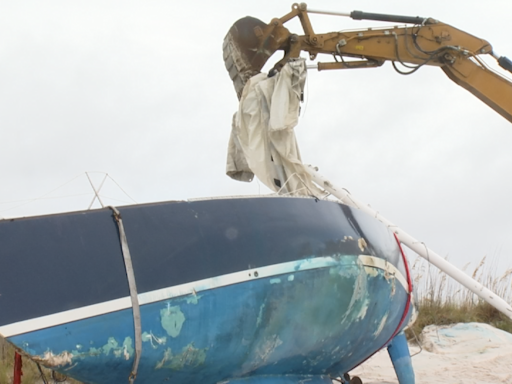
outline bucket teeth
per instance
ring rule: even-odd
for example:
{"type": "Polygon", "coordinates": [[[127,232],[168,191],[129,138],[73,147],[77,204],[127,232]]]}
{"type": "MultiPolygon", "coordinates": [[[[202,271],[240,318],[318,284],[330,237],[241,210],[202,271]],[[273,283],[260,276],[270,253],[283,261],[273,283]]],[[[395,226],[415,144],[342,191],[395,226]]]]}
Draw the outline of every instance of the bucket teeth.
{"type": "Polygon", "coordinates": [[[253,69],[250,64],[238,48],[238,47],[233,41],[232,35],[228,34],[225,39],[223,46],[225,66],[234,85],[238,98],[240,99],[245,83],[253,76],[260,72],[253,69]]]}
{"type": "Polygon", "coordinates": [[[268,26],[260,20],[250,17],[246,17],[237,21],[231,28],[224,39],[223,46],[223,57],[226,68],[233,83],[238,97],[240,99],[245,83],[253,76],[259,73],[266,60],[262,64],[259,52],[259,42],[254,30],[257,27],[264,29],[268,26]]]}

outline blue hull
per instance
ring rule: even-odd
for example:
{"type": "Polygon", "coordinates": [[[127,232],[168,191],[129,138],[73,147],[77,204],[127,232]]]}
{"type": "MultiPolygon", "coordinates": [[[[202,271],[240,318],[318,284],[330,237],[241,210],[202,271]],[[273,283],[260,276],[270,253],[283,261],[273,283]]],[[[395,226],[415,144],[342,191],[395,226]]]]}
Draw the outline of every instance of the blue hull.
{"type": "MultiPolygon", "coordinates": [[[[136,383],[147,383],[294,383],[307,379],[314,383],[329,382],[329,376],[336,377],[354,368],[374,353],[387,345],[395,334],[406,325],[410,298],[403,268],[396,257],[399,249],[391,233],[385,228],[373,227],[371,235],[362,215],[356,225],[351,226],[353,232],[366,229],[364,242],[359,242],[356,251],[345,252],[336,249],[299,258],[276,258],[275,262],[174,285],[169,284],[139,293],[143,345],[136,383]],[[374,244],[377,237],[382,240],[378,245],[374,244]]],[[[93,384],[126,382],[131,372],[134,356],[134,340],[133,313],[127,296],[105,300],[0,326],[0,331],[10,342],[40,363],[82,381],[93,384]]],[[[335,230],[338,242],[353,243],[362,236],[354,236],[339,225],[335,230]]],[[[311,204],[311,199],[292,199],[296,203],[311,204]]],[[[128,232],[128,242],[135,245],[134,235],[128,232]]],[[[202,268],[191,263],[187,268],[202,268]]]]}

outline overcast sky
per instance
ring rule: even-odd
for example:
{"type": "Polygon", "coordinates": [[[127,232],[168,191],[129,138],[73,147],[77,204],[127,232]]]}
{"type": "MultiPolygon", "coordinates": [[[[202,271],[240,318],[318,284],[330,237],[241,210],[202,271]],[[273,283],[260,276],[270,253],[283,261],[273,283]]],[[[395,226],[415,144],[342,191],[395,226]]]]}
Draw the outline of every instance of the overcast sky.
{"type": "MultiPolygon", "coordinates": [[[[0,1],[0,218],[85,209],[94,197],[84,172],[106,172],[138,203],[212,196],[269,193],[261,182],[241,183],[225,177],[225,163],[232,113],[237,109],[237,97],[223,64],[221,48],[224,35],[236,20],[249,14],[266,22],[289,12],[292,2],[284,1],[97,1],[0,1]],[[44,196],[30,204],[26,200],[44,196]],[[68,182],[64,187],[47,193],[68,182]]],[[[304,162],[319,166],[321,173],[372,207],[460,267],[485,256],[499,258],[502,266],[512,266],[512,124],[448,79],[439,68],[424,68],[410,76],[400,76],[388,63],[377,69],[323,72],[309,71],[301,121],[296,131],[304,162]]],[[[498,53],[512,57],[512,45],[507,30],[512,12],[512,2],[505,0],[450,2],[445,0],[417,1],[403,0],[327,1],[308,2],[311,8],[341,11],[361,10],[371,12],[431,16],[489,41],[498,53]]],[[[315,16],[311,18],[317,33],[374,25],[345,18],[315,16]]],[[[120,205],[130,201],[109,178],[103,190],[105,203],[120,205]]],[[[103,174],[91,173],[97,185],[103,174]]]]}

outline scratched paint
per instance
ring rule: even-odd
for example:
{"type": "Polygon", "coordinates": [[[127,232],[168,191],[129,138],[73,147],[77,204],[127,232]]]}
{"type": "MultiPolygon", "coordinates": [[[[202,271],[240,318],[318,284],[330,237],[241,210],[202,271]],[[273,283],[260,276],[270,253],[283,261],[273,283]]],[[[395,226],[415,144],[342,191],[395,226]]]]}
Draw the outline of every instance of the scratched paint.
{"type": "Polygon", "coordinates": [[[373,277],[377,277],[379,274],[379,270],[377,268],[365,266],[364,265],[364,269],[368,276],[373,277]]]}
{"type": "Polygon", "coordinates": [[[388,313],[386,313],[382,318],[379,325],[377,329],[374,333],[375,336],[379,336],[380,334],[383,330],[385,325],[386,325],[386,321],[388,317],[388,313]]]}
{"type": "Polygon", "coordinates": [[[341,277],[353,276],[357,276],[354,281],[352,295],[348,306],[340,322],[349,324],[352,322],[356,322],[365,318],[370,303],[367,294],[367,274],[363,273],[360,273],[363,266],[357,258],[352,268],[341,268],[342,272],[340,272],[341,277]]]}
{"type": "Polygon", "coordinates": [[[337,256],[338,264],[330,268],[330,274],[337,274],[342,277],[351,279],[355,277],[360,275],[361,264],[358,262],[358,258],[349,256],[337,256]]]}
{"type": "Polygon", "coordinates": [[[259,313],[257,319],[256,323],[256,327],[257,327],[261,324],[263,312],[266,304],[266,302],[264,302],[264,303],[260,305],[259,313]]]}
{"type": "Polygon", "coordinates": [[[281,283],[281,279],[279,278],[272,278],[274,279],[270,279],[270,284],[279,284],[281,283]]]}
{"type": "MultiPolygon", "coordinates": [[[[77,345],[75,350],[71,350],[71,357],[76,360],[76,359],[83,360],[92,357],[106,356],[104,357],[112,356],[116,359],[121,359],[128,360],[132,357],[134,353],[133,342],[131,337],[124,337],[122,344],[115,337],[109,337],[106,344],[98,348],[94,347],[90,347],[87,351],[82,345],[77,345]]],[[[71,364],[71,361],[68,363],[71,364]]]]}
{"type": "Polygon", "coordinates": [[[168,339],[164,336],[160,337],[155,336],[150,330],[149,334],[148,332],[143,332],[141,336],[142,342],[149,342],[154,350],[160,345],[165,345],[168,339]]]}
{"type": "Polygon", "coordinates": [[[283,344],[282,340],[280,340],[279,335],[273,335],[262,343],[256,352],[259,358],[262,363],[266,362],[272,354],[276,348],[283,344]]]}
{"type": "Polygon", "coordinates": [[[194,293],[192,295],[186,298],[186,303],[189,304],[197,305],[200,299],[201,299],[201,295],[196,295],[198,294],[194,293]]]}
{"type": "Polygon", "coordinates": [[[367,295],[362,302],[359,312],[356,317],[355,320],[358,321],[363,320],[366,315],[371,302],[370,298],[367,295]]]}
{"type": "Polygon", "coordinates": [[[206,357],[207,348],[202,349],[198,349],[194,347],[193,343],[189,343],[191,344],[186,345],[179,354],[173,354],[172,349],[168,347],[164,352],[164,357],[159,361],[155,367],[155,369],[163,369],[180,370],[186,367],[197,367],[204,364],[206,357]]]}
{"type": "Polygon", "coordinates": [[[359,238],[358,241],[358,246],[362,253],[364,251],[367,246],[366,240],[363,238],[359,238]]]}
{"type": "Polygon", "coordinates": [[[125,360],[129,360],[131,356],[132,356],[134,352],[132,339],[130,337],[126,337],[123,343],[123,356],[125,360]]]}
{"type": "MultiPolygon", "coordinates": [[[[381,269],[375,277],[356,256],[338,255],[333,263],[323,268],[305,271],[296,271],[291,268],[289,274],[248,281],[242,290],[236,285],[202,292],[195,304],[195,295],[191,294],[148,305],[141,306],[142,320],[145,331],[142,335],[144,364],[151,360],[151,382],[165,382],[166,378],[177,384],[196,382],[197,374],[212,377],[212,382],[221,382],[235,376],[269,375],[280,369],[290,372],[297,370],[307,373],[344,371],[346,365],[330,369],[340,362],[350,365],[369,355],[376,345],[382,346],[392,334],[401,315],[397,309],[406,296],[400,284],[396,284],[396,298],[390,296],[394,278],[385,279],[381,269]],[[211,305],[223,303],[224,312],[210,317],[211,305]],[[224,367],[237,367],[237,371],[226,373],[224,367]],[[278,278],[281,284],[270,284],[270,280],[278,278]],[[187,332],[182,332],[186,322],[187,332]],[[371,329],[369,333],[360,330],[371,329]]],[[[49,348],[53,356],[70,357],[61,369],[72,375],[92,371],[101,365],[117,372],[120,366],[124,367],[112,382],[122,382],[126,377],[123,372],[129,372],[133,355],[133,340],[120,333],[104,334],[104,324],[112,320],[87,319],[82,326],[65,325],[75,331],[86,326],[91,330],[90,335],[102,335],[102,338],[70,340],[73,350],[49,348]]],[[[36,341],[22,335],[26,348],[40,348],[42,340],[53,340],[48,335],[61,335],[62,329],[43,331],[46,336],[36,341]]],[[[98,377],[89,377],[88,382],[105,383],[98,377]]],[[[132,321],[131,312],[126,310],[125,321],[132,321]]],[[[38,355],[44,357],[45,353],[38,349],[38,355]]]]}
{"type": "Polygon", "coordinates": [[[33,356],[32,359],[48,367],[58,367],[67,365],[72,363],[73,354],[67,351],[61,353],[56,355],[51,351],[47,351],[41,356],[33,356]]]}
{"type": "MultiPolygon", "coordinates": [[[[119,348],[119,344],[114,337],[110,337],[107,342],[101,349],[103,350],[103,355],[104,353],[107,357],[109,355],[110,351],[114,350],[114,354],[119,348]]],[[[116,355],[117,357],[120,356],[120,352],[119,351],[119,355],[116,355]]]]}
{"type": "Polygon", "coordinates": [[[161,324],[162,328],[166,331],[169,336],[176,338],[180,334],[183,324],[185,321],[185,317],[179,306],[172,306],[167,302],[167,307],[160,310],[161,324]]]}

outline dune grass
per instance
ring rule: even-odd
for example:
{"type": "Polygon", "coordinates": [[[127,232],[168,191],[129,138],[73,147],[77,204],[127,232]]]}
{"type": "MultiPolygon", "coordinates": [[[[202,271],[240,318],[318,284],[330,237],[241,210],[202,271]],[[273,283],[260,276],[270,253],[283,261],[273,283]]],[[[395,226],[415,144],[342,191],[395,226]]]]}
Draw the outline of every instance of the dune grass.
{"type": "MultiPolygon", "coordinates": [[[[13,374],[14,356],[15,352],[14,348],[3,339],[0,337],[0,384],[5,384],[12,383],[13,379],[13,374]]],[[[27,358],[23,358],[22,369],[23,374],[22,377],[22,384],[44,384],[41,374],[36,364],[31,360],[27,358]]],[[[43,372],[47,383],[59,382],[62,384],[82,384],[74,379],[67,379],[63,381],[64,377],[58,379],[60,380],[55,382],[52,378],[52,371],[41,366],[43,372]]]]}
{"type": "MultiPolygon", "coordinates": [[[[477,322],[486,323],[503,330],[512,333],[512,321],[503,314],[436,268],[430,265],[423,259],[418,257],[412,264],[412,268],[414,279],[414,287],[418,312],[418,319],[407,333],[410,338],[413,332],[420,335],[423,328],[428,325],[445,325],[463,322],[477,322]]],[[[512,304],[512,268],[505,270],[499,270],[496,263],[484,257],[481,261],[473,270],[471,277],[490,289],[507,302],[512,304]]],[[[470,263],[463,268],[466,273],[470,263]]]]}

